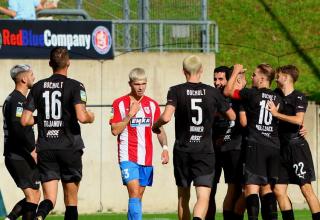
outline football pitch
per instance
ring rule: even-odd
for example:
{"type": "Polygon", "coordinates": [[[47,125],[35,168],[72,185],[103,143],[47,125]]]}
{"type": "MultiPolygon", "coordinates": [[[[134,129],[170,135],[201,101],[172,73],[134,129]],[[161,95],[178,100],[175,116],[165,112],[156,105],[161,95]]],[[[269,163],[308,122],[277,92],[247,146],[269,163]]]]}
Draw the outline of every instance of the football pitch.
{"type": "MultiPolygon", "coordinates": [[[[126,214],[124,213],[119,214],[115,213],[105,213],[101,214],[80,215],[78,220],[126,220],[126,214]]],[[[177,214],[175,213],[172,213],[168,214],[144,214],[143,216],[143,220],[176,220],[177,218],[177,214]]],[[[309,211],[310,210],[296,210],[295,213],[295,219],[298,220],[308,220],[312,219],[311,215],[309,211]]],[[[51,220],[63,220],[63,216],[59,215],[51,215],[46,218],[46,219],[51,220]]],[[[216,220],[223,220],[222,214],[221,213],[217,213],[216,218],[216,220]]],[[[281,213],[278,214],[278,219],[281,220],[281,213]]],[[[245,216],[244,220],[247,220],[246,216],[245,216]]],[[[2,220],[5,218],[0,218],[2,220]]]]}

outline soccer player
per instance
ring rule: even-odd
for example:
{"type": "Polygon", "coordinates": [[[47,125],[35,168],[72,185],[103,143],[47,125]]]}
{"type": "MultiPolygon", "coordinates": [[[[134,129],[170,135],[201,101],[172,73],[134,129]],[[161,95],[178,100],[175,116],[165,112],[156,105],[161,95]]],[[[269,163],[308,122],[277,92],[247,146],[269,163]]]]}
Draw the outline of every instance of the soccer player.
{"type": "Polygon", "coordinates": [[[247,211],[249,220],[257,220],[259,212],[259,191],[261,194],[261,207],[263,219],[277,219],[277,209],[276,200],[270,185],[274,185],[278,178],[278,174],[280,151],[280,144],[278,134],[278,120],[272,117],[272,115],[267,109],[267,102],[272,99],[278,107],[282,99],[274,92],[270,88],[271,83],[274,78],[274,71],[270,65],[266,64],[259,64],[252,75],[252,84],[253,88],[245,88],[239,91],[235,87],[236,77],[244,71],[242,64],[236,64],[229,80],[224,90],[224,94],[235,99],[241,99],[246,109],[247,120],[248,138],[247,143],[244,175],[245,173],[245,192],[247,211]]]}
{"type": "MultiPolygon", "coordinates": [[[[228,189],[223,204],[223,212],[224,220],[228,220],[243,219],[243,215],[236,214],[234,211],[236,203],[242,194],[242,167],[243,160],[241,156],[242,154],[241,148],[242,144],[243,128],[246,124],[242,126],[240,122],[246,117],[245,112],[239,100],[231,100],[230,98],[226,98],[230,106],[236,112],[237,116],[236,121],[230,121],[226,119],[219,114],[215,117],[213,128],[213,137],[214,151],[216,156],[216,160],[214,186],[212,189],[210,197],[208,213],[207,212],[206,220],[210,220],[215,219],[216,206],[215,201],[215,196],[217,187],[221,174],[222,168],[224,169],[225,181],[228,185],[228,189]]],[[[221,66],[214,69],[214,85],[223,95],[223,91],[230,77],[232,70],[231,68],[225,66],[221,66]]],[[[244,74],[239,74],[238,76],[237,83],[238,89],[242,89],[246,83],[244,74]]],[[[245,205],[242,210],[245,211],[245,205]]]]}
{"type": "Polygon", "coordinates": [[[305,138],[298,133],[303,123],[304,117],[308,104],[305,95],[294,88],[294,84],[298,80],[299,72],[296,66],[292,65],[287,65],[277,68],[276,73],[276,81],[279,88],[275,90],[283,98],[284,104],[284,108],[279,112],[273,102],[269,102],[269,108],[272,115],[280,120],[279,125],[279,131],[281,147],[281,170],[278,183],[275,187],[274,191],[282,213],[283,220],[293,220],[294,216],[291,202],[287,194],[287,190],[288,184],[296,184],[300,186],[301,191],[307,202],[312,213],[312,220],[320,220],[320,206],[319,201],[314,192],[310,182],[315,181],[315,172],[312,157],[309,146],[305,138]]]}
{"type": "Polygon", "coordinates": [[[25,64],[21,64],[11,67],[10,74],[15,84],[15,88],[6,99],[3,105],[3,118],[4,140],[4,148],[5,164],[7,169],[18,187],[21,188],[25,196],[25,198],[18,202],[6,218],[8,220],[17,219],[21,214],[24,220],[33,220],[40,199],[39,184],[40,186],[38,171],[36,167],[37,159],[37,155],[35,147],[35,140],[32,126],[22,127],[20,123],[20,119],[23,109],[23,104],[26,100],[26,96],[28,91],[32,86],[35,79],[33,72],[30,66],[25,64]]]}
{"type": "Polygon", "coordinates": [[[82,157],[84,145],[81,135],[80,128],[78,121],[82,123],[92,123],[94,120],[94,114],[86,109],[86,104],[87,98],[85,88],[83,84],[67,77],[70,62],[67,48],[61,47],[56,47],[51,50],[49,64],[52,69],[53,73],[51,77],[38,81],[32,88],[27,98],[27,102],[24,109],[21,120],[22,125],[31,125],[36,121],[38,128],[38,143],[37,147],[38,157],[38,164],[43,191],[44,199],[39,205],[36,215],[38,220],[44,219],[54,207],[56,202],[58,183],[61,178],[64,193],[64,200],[66,208],[65,215],[65,219],[70,220],[78,219],[78,211],[77,209],[79,184],[82,177],[82,157]],[[37,120],[34,119],[33,113],[37,109],[37,120]]]}
{"type": "Polygon", "coordinates": [[[187,82],[179,85],[173,86],[169,89],[167,97],[167,103],[164,111],[157,122],[153,126],[153,131],[158,133],[160,128],[171,120],[173,114],[175,114],[175,134],[176,138],[173,153],[174,173],[175,178],[178,189],[178,216],[180,220],[190,220],[189,202],[190,198],[190,186],[192,181],[196,189],[197,201],[194,207],[193,216],[193,220],[201,220],[205,218],[207,212],[209,199],[215,171],[214,169],[215,161],[214,151],[212,141],[212,125],[214,121],[215,113],[220,112],[226,115],[229,120],[235,120],[236,117],[234,112],[219,91],[215,88],[200,82],[200,78],[203,71],[201,60],[198,56],[191,55],[185,58],[183,62],[183,71],[187,82]]]}
{"type": "MultiPolygon", "coordinates": [[[[146,186],[151,186],[153,181],[153,171],[152,160],[153,154],[152,131],[151,132],[152,124],[160,117],[160,109],[157,102],[145,95],[147,79],[144,69],[140,68],[133,68],[129,74],[129,85],[131,89],[131,93],[114,100],[112,107],[112,116],[110,122],[112,135],[118,136],[118,155],[123,184],[127,187],[129,197],[128,206],[128,220],[142,220],[142,199],[146,186]]],[[[168,164],[169,158],[166,133],[162,128],[157,137],[161,145],[163,150],[161,154],[162,164],[168,164]]]]}

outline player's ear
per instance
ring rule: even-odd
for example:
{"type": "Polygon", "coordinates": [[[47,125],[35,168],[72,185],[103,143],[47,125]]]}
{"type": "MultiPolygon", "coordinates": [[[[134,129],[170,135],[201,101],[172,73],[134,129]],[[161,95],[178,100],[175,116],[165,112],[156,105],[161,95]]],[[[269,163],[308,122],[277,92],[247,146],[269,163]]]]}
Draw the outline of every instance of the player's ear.
{"type": "Polygon", "coordinates": [[[52,67],[52,63],[53,62],[49,61],[49,66],[52,67]]]}

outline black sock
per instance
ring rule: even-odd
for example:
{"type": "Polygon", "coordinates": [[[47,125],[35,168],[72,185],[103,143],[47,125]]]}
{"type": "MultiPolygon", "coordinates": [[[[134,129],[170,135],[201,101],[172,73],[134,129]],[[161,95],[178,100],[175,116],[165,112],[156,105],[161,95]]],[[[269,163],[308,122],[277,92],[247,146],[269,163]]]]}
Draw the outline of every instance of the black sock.
{"type": "Polygon", "coordinates": [[[26,199],[25,198],[21,200],[17,203],[16,204],[13,208],[12,210],[7,216],[9,219],[14,220],[18,218],[18,217],[22,215],[24,203],[25,203],[26,199]]]}
{"type": "Polygon", "coordinates": [[[45,218],[53,208],[53,204],[50,200],[46,199],[42,201],[39,205],[38,210],[36,214],[36,217],[41,216],[43,220],[44,218],[45,220],[45,218]]]}
{"type": "Polygon", "coordinates": [[[275,197],[273,193],[268,193],[261,197],[261,209],[262,219],[265,220],[276,220],[278,219],[277,212],[277,202],[275,197]]]}
{"type": "Polygon", "coordinates": [[[199,217],[193,217],[193,220],[203,220],[199,217]]]}
{"type": "Polygon", "coordinates": [[[64,215],[64,220],[77,220],[78,218],[78,213],[77,206],[66,206],[65,217],[64,215]]]}
{"type": "Polygon", "coordinates": [[[258,220],[259,212],[259,198],[257,194],[252,194],[247,197],[246,198],[246,203],[248,218],[248,220],[258,220]]]}
{"type": "Polygon", "coordinates": [[[320,220],[320,212],[316,212],[318,213],[312,213],[312,219],[315,220],[320,220]]]}
{"type": "Polygon", "coordinates": [[[244,215],[242,215],[234,213],[234,220],[243,220],[244,219],[244,215]]]}
{"type": "Polygon", "coordinates": [[[234,212],[229,210],[223,210],[223,219],[226,220],[234,220],[234,212]]]}
{"type": "Polygon", "coordinates": [[[37,208],[38,205],[34,203],[26,202],[25,201],[24,208],[22,218],[22,220],[34,220],[37,208]]]}
{"type": "Polygon", "coordinates": [[[281,211],[282,217],[283,220],[294,220],[294,213],[292,209],[290,210],[281,211]]]}

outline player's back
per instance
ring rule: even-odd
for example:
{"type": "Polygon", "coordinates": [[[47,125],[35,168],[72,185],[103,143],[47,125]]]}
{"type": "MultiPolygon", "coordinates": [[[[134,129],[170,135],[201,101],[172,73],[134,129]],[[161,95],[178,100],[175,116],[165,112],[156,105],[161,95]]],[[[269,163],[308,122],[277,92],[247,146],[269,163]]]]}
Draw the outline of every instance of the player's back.
{"type": "Polygon", "coordinates": [[[171,87],[168,93],[168,104],[175,106],[175,132],[176,136],[175,149],[187,152],[195,152],[208,153],[213,152],[212,139],[212,126],[215,113],[223,107],[225,111],[230,107],[218,90],[208,85],[200,83],[192,83],[189,82],[171,87]]]}
{"type": "Polygon", "coordinates": [[[29,105],[31,101],[29,99],[33,99],[35,109],[37,109],[38,138],[39,146],[39,150],[48,149],[67,149],[73,146],[75,141],[78,141],[80,134],[80,127],[78,123],[74,106],[81,95],[82,91],[85,95],[85,90],[82,84],[75,80],[70,79],[63,75],[59,74],[53,74],[51,77],[41,80],[34,85],[28,97],[28,101],[29,105]],[[80,89],[82,85],[83,90],[80,89]]]}

